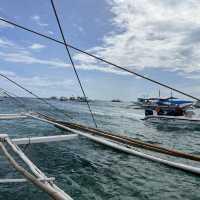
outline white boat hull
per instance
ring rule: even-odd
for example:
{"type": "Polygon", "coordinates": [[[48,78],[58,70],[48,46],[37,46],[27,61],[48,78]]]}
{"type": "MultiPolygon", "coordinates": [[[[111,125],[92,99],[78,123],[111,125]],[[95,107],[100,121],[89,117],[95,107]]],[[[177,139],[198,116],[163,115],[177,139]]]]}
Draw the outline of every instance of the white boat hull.
{"type": "Polygon", "coordinates": [[[200,126],[200,119],[198,118],[191,118],[182,116],[178,117],[180,116],[167,116],[159,115],[157,116],[151,115],[147,116],[143,119],[146,121],[154,123],[158,123],[174,125],[185,125],[200,126]]]}

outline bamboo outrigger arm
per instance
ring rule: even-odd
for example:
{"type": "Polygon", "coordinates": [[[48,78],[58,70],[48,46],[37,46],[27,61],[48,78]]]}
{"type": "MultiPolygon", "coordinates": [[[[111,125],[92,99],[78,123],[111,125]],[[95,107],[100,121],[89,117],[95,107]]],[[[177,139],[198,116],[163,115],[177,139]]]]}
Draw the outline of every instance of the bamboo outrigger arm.
{"type": "Polygon", "coordinates": [[[53,179],[46,177],[44,173],[35,166],[16,144],[12,142],[6,134],[2,134],[1,136],[0,134],[0,147],[4,155],[9,162],[20,174],[24,176],[25,179],[31,182],[36,186],[48,194],[52,199],[57,200],[74,200],[62,190],[56,186],[53,182],[53,179]],[[10,146],[12,151],[15,153],[26,163],[30,170],[33,174],[32,174],[26,170],[21,166],[19,164],[11,155],[6,148],[4,144],[4,143],[10,146]]]}
{"type": "Polygon", "coordinates": [[[57,142],[66,141],[74,139],[79,136],[77,135],[79,134],[70,134],[66,135],[56,135],[50,136],[36,137],[32,137],[20,138],[12,139],[12,142],[18,145],[27,144],[35,144],[42,143],[57,142]]]}

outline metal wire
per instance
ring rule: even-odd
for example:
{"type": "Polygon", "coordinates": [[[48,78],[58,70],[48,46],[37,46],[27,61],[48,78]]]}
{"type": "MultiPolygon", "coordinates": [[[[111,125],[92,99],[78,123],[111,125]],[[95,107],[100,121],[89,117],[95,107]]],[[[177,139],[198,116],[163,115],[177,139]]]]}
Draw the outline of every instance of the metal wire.
{"type": "MultiPolygon", "coordinates": [[[[18,87],[22,89],[33,96],[37,98],[35,99],[38,99],[51,107],[60,112],[61,110],[55,106],[44,99],[40,97],[34,93],[24,87],[15,81],[5,75],[1,73],[0,72],[0,76],[6,79],[10,82],[11,82],[17,86],[18,87]]],[[[65,115],[69,117],[71,119],[72,117],[65,113],[65,115]]]]}

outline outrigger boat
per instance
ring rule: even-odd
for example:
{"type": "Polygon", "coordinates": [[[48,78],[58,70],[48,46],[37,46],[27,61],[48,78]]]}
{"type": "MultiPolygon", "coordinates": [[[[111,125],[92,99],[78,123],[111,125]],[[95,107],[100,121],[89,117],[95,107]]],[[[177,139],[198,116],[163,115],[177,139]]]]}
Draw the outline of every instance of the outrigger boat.
{"type": "Polygon", "coordinates": [[[184,125],[200,126],[200,118],[196,117],[195,118],[195,113],[187,108],[188,107],[173,106],[167,107],[169,108],[158,107],[154,110],[148,109],[145,110],[145,116],[144,120],[149,122],[156,123],[160,123],[170,125],[184,125]]]}

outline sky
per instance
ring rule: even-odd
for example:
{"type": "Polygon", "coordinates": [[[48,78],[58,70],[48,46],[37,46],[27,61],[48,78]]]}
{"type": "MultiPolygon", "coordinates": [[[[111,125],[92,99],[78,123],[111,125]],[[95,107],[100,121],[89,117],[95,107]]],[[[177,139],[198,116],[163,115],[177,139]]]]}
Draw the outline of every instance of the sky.
{"type": "MultiPolygon", "coordinates": [[[[200,98],[200,5],[199,0],[103,0],[54,0],[67,42],[72,45],[112,62],[116,64],[157,80],[200,98]]],[[[59,96],[81,96],[82,94],[68,57],[67,56],[64,46],[24,31],[0,21],[0,73],[4,74],[31,90],[42,97],[59,96]]],[[[160,88],[162,96],[170,95],[170,91],[152,83],[132,75],[89,57],[74,50],[70,49],[71,54],[83,85],[87,96],[92,99],[102,99],[107,100],[119,98],[125,100],[134,100],[138,97],[144,96],[158,96],[158,91],[160,88]]],[[[59,40],[62,40],[51,5],[50,0],[22,0],[18,1],[6,0],[1,0],[0,9],[0,17],[6,19],[10,20],[59,40]]],[[[0,87],[23,97],[26,93],[4,79],[0,77],[0,87]]],[[[175,97],[179,95],[174,93],[175,97]]]]}

